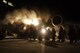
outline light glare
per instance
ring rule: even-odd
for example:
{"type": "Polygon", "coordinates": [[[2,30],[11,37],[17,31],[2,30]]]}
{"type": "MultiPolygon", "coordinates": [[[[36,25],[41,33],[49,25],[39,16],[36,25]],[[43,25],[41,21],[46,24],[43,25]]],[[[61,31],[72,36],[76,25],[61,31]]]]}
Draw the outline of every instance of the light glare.
{"type": "Polygon", "coordinates": [[[8,2],[8,5],[12,6],[14,5],[10,2],[8,2]]]}
{"type": "Polygon", "coordinates": [[[39,23],[37,19],[34,19],[32,23],[33,23],[33,25],[37,26],[39,23]]]}
{"type": "Polygon", "coordinates": [[[5,0],[3,0],[3,3],[7,4],[7,1],[5,0]]]}
{"type": "Polygon", "coordinates": [[[32,21],[28,19],[23,19],[23,23],[27,25],[27,24],[30,25],[32,24],[32,21]]]}
{"type": "Polygon", "coordinates": [[[26,26],[25,27],[24,25],[23,30],[26,30],[26,26]]]}
{"type": "Polygon", "coordinates": [[[46,33],[46,29],[42,28],[41,32],[44,34],[46,33]]]}

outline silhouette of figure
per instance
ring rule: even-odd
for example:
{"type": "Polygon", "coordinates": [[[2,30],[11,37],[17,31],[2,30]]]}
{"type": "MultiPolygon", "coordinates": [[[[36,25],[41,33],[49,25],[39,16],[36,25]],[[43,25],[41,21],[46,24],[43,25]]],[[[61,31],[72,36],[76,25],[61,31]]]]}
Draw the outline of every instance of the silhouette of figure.
{"type": "Polygon", "coordinates": [[[49,28],[47,31],[47,33],[45,39],[45,43],[49,43],[50,37],[51,32],[49,28]]]}
{"type": "Polygon", "coordinates": [[[32,25],[27,29],[27,34],[26,34],[30,39],[33,38],[35,40],[37,37],[37,32],[36,28],[32,25]]]}
{"type": "Polygon", "coordinates": [[[4,39],[5,37],[5,30],[1,28],[0,29],[0,40],[4,39]]]}
{"type": "Polygon", "coordinates": [[[74,27],[74,25],[69,25],[69,29],[68,34],[70,40],[70,44],[72,44],[75,39],[76,33],[74,27]]]}
{"type": "Polygon", "coordinates": [[[65,37],[66,31],[61,27],[60,27],[58,39],[59,39],[59,42],[64,42],[65,41],[65,37]]]}
{"type": "Polygon", "coordinates": [[[76,36],[75,37],[75,43],[79,41],[80,39],[80,29],[78,25],[75,25],[76,36]]]}
{"type": "Polygon", "coordinates": [[[52,42],[55,43],[56,32],[54,28],[52,28],[52,33],[51,31],[52,39],[53,39],[52,42]]]}

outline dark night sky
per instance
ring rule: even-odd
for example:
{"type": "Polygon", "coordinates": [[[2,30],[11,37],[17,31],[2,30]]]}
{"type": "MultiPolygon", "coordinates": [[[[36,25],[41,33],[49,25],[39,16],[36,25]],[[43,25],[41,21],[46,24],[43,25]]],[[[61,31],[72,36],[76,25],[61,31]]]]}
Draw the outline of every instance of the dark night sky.
{"type": "Polygon", "coordinates": [[[63,0],[65,1],[61,0],[7,0],[13,3],[14,7],[11,7],[3,3],[2,2],[1,0],[0,5],[1,3],[0,7],[0,18],[3,19],[1,17],[5,17],[2,15],[4,14],[8,11],[6,10],[12,10],[14,8],[20,8],[24,6],[28,7],[27,6],[29,7],[30,6],[35,6],[39,8],[47,7],[48,8],[51,10],[55,10],[59,12],[64,18],[66,21],[80,22],[79,19],[80,21],[79,16],[80,18],[79,13],[79,1],[75,0],[74,1],[70,0],[72,1],[68,0],[63,0]]]}

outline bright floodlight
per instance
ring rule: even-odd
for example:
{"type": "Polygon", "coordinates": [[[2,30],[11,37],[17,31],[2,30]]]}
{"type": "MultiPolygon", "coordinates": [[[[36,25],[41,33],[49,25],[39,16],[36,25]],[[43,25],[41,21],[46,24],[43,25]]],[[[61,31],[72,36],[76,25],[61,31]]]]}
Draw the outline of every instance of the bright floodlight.
{"type": "Polygon", "coordinates": [[[8,5],[12,6],[14,5],[10,2],[8,2],[8,5]]]}
{"type": "Polygon", "coordinates": [[[5,0],[3,0],[3,3],[7,4],[7,1],[5,0]]]}
{"type": "Polygon", "coordinates": [[[5,0],[3,0],[3,3],[10,5],[8,6],[13,6],[13,4],[12,3],[5,0]]]}
{"type": "Polygon", "coordinates": [[[39,23],[37,19],[34,19],[32,23],[34,26],[37,26],[39,23]]]}
{"type": "Polygon", "coordinates": [[[24,25],[23,30],[26,30],[26,26],[25,27],[24,25]]]}
{"type": "Polygon", "coordinates": [[[41,32],[44,34],[46,33],[46,29],[42,28],[41,32]]]}

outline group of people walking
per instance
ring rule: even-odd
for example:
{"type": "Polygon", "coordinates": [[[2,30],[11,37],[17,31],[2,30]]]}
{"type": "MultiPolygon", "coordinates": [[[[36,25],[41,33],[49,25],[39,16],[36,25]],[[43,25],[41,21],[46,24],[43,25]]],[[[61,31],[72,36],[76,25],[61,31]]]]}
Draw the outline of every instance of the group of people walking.
{"type": "MultiPolygon", "coordinates": [[[[62,43],[66,40],[70,40],[69,41],[70,44],[79,42],[80,38],[80,29],[79,25],[68,25],[68,31],[65,30],[67,29],[64,29],[61,25],[59,31],[58,35],[57,39],[58,38],[57,42],[62,43]]],[[[56,35],[56,32],[54,28],[53,27],[51,32],[49,32],[48,36],[52,35],[51,36],[53,44],[54,43],[57,41],[55,41],[56,37],[55,39],[56,35]]],[[[49,39],[48,38],[48,40],[49,40],[49,39]]]]}
{"type": "Polygon", "coordinates": [[[78,25],[69,25],[69,29],[68,34],[70,42],[71,43],[75,43],[79,42],[80,38],[80,29],[78,25]]]}

